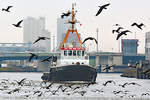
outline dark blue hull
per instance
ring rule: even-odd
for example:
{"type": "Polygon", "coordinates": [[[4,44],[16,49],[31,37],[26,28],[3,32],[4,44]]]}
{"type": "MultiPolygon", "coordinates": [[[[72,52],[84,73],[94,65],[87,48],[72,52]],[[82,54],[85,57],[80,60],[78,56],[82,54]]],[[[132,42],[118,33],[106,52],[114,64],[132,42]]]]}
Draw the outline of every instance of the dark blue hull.
{"type": "Polygon", "coordinates": [[[67,66],[63,66],[51,68],[49,73],[44,75],[43,73],[42,79],[46,81],[55,82],[84,82],[91,83],[95,83],[97,75],[96,69],[91,67],[87,65],[65,65],[67,66]]]}

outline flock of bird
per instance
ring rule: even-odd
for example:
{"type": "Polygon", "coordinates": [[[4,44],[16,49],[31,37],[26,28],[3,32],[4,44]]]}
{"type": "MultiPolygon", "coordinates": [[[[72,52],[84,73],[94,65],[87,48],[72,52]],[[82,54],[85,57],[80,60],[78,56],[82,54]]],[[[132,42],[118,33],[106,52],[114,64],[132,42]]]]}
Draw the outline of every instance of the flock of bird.
{"type": "MultiPolygon", "coordinates": [[[[128,34],[126,33],[133,33],[129,30],[123,30],[125,28],[122,27],[118,24],[114,25],[116,26],[120,26],[115,30],[112,30],[113,35],[114,33],[118,33],[116,40],[118,40],[121,36],[126,35],[128,34]],[[122,29],[123,31],[121,31],[122,29]]],[[[106,10],[107,8],[110,4],[110,3],[107,4],[105,4],[101,6],[98,7],[100,7],[95,16],[99,16],[105,8],[106,10]]],[[[132,24],[131,25],[131,26],[135,26],[140,29],[142,30],[142,27],[145,26],[143,23],[137,24],[139,23],[134,23],[132,24]]],[[[83,44],[88,40],[94,40],[97,45],[98,43],[98,42],[95,38],[91,37],[88,37],[87,39],[86,37],[82,43],[83,44]]],[[[32,43],[34,44],[41,40],[46,40],[51,38],[43,37],[37,37],[39,38],[32,43]]],[[[70,16],[71,12],[69,11],[66,13],[62,13],[61,18],[64,18],[65,15],[67,17],[70,16]]],[[[14,6],[9,6],[6,8],[2,8],[2,11],[10,12],[10,9],[14,6]]],[[[11,24],[14,25],[16,27],[22,28],[21,27],[21,23],[24,21],[23,20],[19,21],[19,22],[15,24],[11,24]]],[[[33,59],[33,55],[31,55],[31,58],[30,56],[29,60],[30,62],[32,57],[33,59]]],[[[76,22],[72,23],[70,24],[75,24],[76,22]]]]}
{"type": "Polygon", "coordinates": [[[76,83],[60,84],[56,83],[44,82],[30,80],[26,78],[24,78],[20,80],[16,80],[2,79],[0,81],[0,95],[16,95],[20,94],[23,97],[29,98],[36,97],[40,97],[63,96],[87,96],[91,94],[98,95],[98,96],[102,95],[101,96],[105,94],[106,96],[108,92],[110,93],[108,94],[116,97],[119,98],[129,97],[127,98],[135,98],[138,96],[144,97],[148,97],[150,96],[150,92],[143,92],[139,95],[133,94],[135,92],[131,90],[133,89],[129,89],[130,85],[132,87],[139,88],[143,86],[139,84],[134,82],[127,82],[122,84],[118,84],[118,83],[112,80],[103,81],[103,83],[90,84],[74,84],[76,83]],[[111,87],[115,87],[117,89],[113,89],[110,91],[106,91],[108,90],[106,89],[111,87]]]}
{"type": "MultiPolygon", "coordinates": [[[[133,33],[129,30],[128,30],[120,31],[125,28],[121,27],[118,27],[118,29],[114,30],[112,30],[112,33],[118,33],[116,40],[118,40],[121,36],[126,35],[127,35],[128,31],[129,33],[133,33]]],[[[110,3],[107,4],[105,4],[101,6],[98,7],[100,7],[95,16],[99,16],[105,8],[106,10],[107,8],[110,4],[110,3]]],[[[140,29],[142,30],[142,27],[145,26],[143,23],[137,24],[139,23],[134,23],[130,26],[135,26],[140,29]]],[[[88,40],[95,40],[95,43],[98,44],[97,40],[96,39],[92,37],[89,37],[85,39],[82,43],[82,44],[88,40]]],[[[70,16],[71,12],[68,11],[67,13],[62,13],[61,18],[64,18],[65,15],[67,17],[70,16]]],[[[115,26],[119,26],[119,24],[115,24],[115,26]]],[[[75,24],[74,22],[73,24],[75,24]]]]}
{"type": "MultiPolygon", "coordinates": [[[[40,40],[44,40],[51,39],[47,37],[43,37],[39,36],[33,43],[34,44],[40,41],[40,40]]],[[[38,55],[37,55],[33,53],[28,53],[30,54],[29,61],[30,63],[33,58],[38,59],[38,55]]],[[[22,20],[21,20],[15,24],[11,24],[14,26],[20,28],[22,28],[21,23],[24,21],[22,20]]],[[[6,8],[2,8],[2,11],[9,12],[10,12],[10,9],[14,6],[9,6],[6,8]]],[[[42,60],[42,62],[47,61],[51,62],[50,61],[51,58],[56,58],[54,56],[52,57],[48,58],[50,59],[47,58],[42,60]]]]}

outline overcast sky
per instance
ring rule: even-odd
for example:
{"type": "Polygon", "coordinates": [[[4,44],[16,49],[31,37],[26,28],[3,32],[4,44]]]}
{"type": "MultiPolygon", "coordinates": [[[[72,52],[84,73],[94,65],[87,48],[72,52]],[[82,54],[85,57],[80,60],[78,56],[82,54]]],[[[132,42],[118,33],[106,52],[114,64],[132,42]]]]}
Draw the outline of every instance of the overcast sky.
{"type": "MultiPolygon", "coordinates": [[[[116,41],[116,34],[112,34],[112,29],[116,29],[112,25],[117,23],[119,24],[126,29],[128,29],[132,31],[134,33],[130,33],[126,36],[121,37],[124,39],[132,39],[136,37],[139,41],[139,53],[143,53],[144,51],[145,43],[144,45],[145,39],[145,32],[146,32],[150,31],[150,0],[0,0],[0,9],[7,7],[9,5],[13,6],[10,13],[4,12],[0,10],[0,43],[4,43],[5,42],[9,43],[14,42],[22,42],[23,40],[23,34],[22,30],[24,29],[15,28],[12,24],[17,22],[29,16],[36,17],[42,16],[46,18],[46,29],[47,29],[54,34],[58,33],[57,32],[57,18],[60,17],[61,13],[65,12],[71,9],[72,3],[76,2],[76,10],[78,10],[77,17],[78,19],[82,24],[83,25],[78,27],[78,31],[80,32],[83,39],[89,36],[97,37],[96,36],[96,28],[99,28],[99,50],[106,51],[112,51],[116,52],[118,51],[118,47],[119,41],[116,41]],[[95,14],[96,14],[98,10],[100,5],[106,4],[108,3],[112,4],[98,16],[96,18],[95,14]],[[145,24],[146,26],[142,31],[138,29],[135,27],[130,27],[133,22],[141,23],[141,22],[145,24]]],[[[91,49],[95,49],[96,44],[92,41],[86,44],[89,45],[90,50],[91,49]]]]}

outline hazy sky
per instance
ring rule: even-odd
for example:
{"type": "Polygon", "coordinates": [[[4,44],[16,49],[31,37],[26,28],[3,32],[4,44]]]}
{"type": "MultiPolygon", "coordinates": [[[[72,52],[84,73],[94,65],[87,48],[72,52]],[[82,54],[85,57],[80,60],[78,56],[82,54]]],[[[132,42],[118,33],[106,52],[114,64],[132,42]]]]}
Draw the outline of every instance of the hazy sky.
{"type": "MultiPolygon", "coordinates": [[[[139,39],[139,52],[142,53],[144,52],[145,43],[145,32],[146,32],[150,31],[150,0],[0,0],[0,9],[7,7],[8,5],[15,6],[9,10],[11,10],[11,12],[10,13],[4,12],[0,10],[0,43],[7,42],[22,42],[23,40],[23,34],[22,29],[16,28],[12,25],[12,24],[17,22],[22,19],[27,17],[30,16],[38,18],[40,16],[46,17],[46,28],[51,32],[55,34],[57,33],[57,18],[60,17],[61,13],[65,12],[71,9],[72,3],[76,2],[76,8],[78,11],[77,15],[78,19],[82,24],[81,28],[78,24],[78,31],[80,32],[83,39],[89,36],[97,37],[96,36],[96,28],[99,28],[99,50],[108,51],[118,51],[118,47],[119,41],[116,41],[116,34],[112,34],[112,29],[116,29],[112,25],[117,23],[119,24],[126,29],[130,29],[133,33],[129,33],[127,36],[123,36],[122,38],[127,39],[135,38],[135,32],[136,34],[136,38],[139,39]],[[96,18],[95,14],[96,14],[98,10],[100,5],[106,4],[107,3],[111,3],[111,5],[98,16],[96,18]],[[133,27],[129,26],[134,22],[140,23],[143,22],[146,26],[142,31],[136,28],[137,27],[133,27]]],[[[92,41],[88,43],[86,44],[88,45],[93,45],[88,47],[91,49],[95,49],[96,44],[92,41]]]]}

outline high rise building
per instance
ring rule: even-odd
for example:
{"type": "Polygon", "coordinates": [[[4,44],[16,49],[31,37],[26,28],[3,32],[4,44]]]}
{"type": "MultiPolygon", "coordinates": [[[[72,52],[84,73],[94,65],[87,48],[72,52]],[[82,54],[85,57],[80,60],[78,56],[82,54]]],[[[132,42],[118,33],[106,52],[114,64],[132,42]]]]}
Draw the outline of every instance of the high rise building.
{"type": "Polygon", "coordinates": [[[145,42],[145,50],[146,60],[150,60],[150,32],[148,32],[146,33],[145,42]]]}
{"type": "MultiPolygon", "coordinates": [[[[26,17],[28,18],[24,19],[23,35],[23,42],[26,43],[32,43],[40,36],[42,36],[50,38],[50,33],[49,31],[45,29],[45,18],[43,17],[41,17],[38,19],[31,17],[26,17]]],[[[42,40],[35,44],[33,44],[33,48],[35,51],[39,51],[50,52],[51,50],[51,39],[49,40],[42,41],[42,40]]]]}
{"type": "Polygon", "coordinates": [[[125,55],[136,56],[137,54],[138,40],[136,39],[123,39],[121,40],[122,42],[122,51],[123,55],[125,55]]]}
{"type": "MultiPolygon", "coordinates": [[[[65,15],[64,18],[58,18],[57,21],[57,48],[59,48],[61,43],[62,43],[62,42],[64,38],[67,33],[67,30],[70,29],[71,29],[71,24],[68,23],[69,20],[71,20],[71,16],[66,17],[65,15]]],[[[78,41],[77,35],[73,33],[70,33],[66,42],[67,43],[73,42],[74,41],[78,41]]],[[[76,29],[76,26],[75,27],[76,29]]],[[[79,34],[80,36],[80,33],[79,34]]]]}

